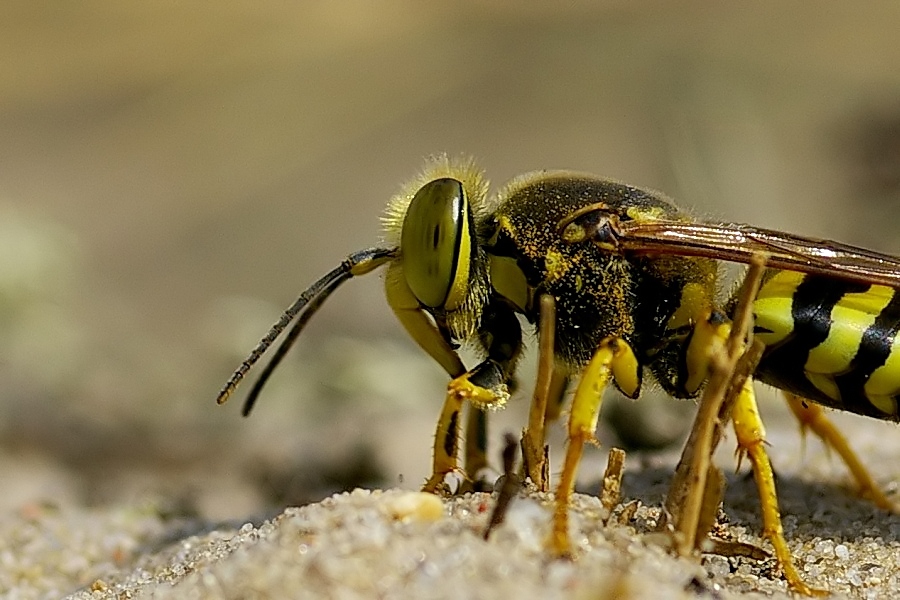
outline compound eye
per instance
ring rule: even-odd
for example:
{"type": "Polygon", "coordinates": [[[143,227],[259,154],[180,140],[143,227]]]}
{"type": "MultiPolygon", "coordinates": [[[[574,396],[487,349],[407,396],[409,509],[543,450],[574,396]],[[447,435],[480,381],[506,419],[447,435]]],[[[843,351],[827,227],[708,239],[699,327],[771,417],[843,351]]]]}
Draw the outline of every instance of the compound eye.
{"type": "Polygon", "coordinates": [[[422,304],[431,308],[455,309],[464,299],[468,275],[468,250],[470,246],[468,222],[468,208],[462,183],[452,178],[442,178],[431,181],[418,190],[406,211],[401,233],[401,247],[404,274],[411,291],[422,304]]]}

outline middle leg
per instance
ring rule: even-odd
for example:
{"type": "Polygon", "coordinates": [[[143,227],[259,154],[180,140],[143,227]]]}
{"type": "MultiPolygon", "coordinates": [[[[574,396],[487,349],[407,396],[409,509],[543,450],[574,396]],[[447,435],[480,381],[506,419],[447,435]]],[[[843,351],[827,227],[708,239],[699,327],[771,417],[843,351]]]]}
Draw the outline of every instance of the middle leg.
{"type": "Polygon", "coordinates": [[[556,491],[552,536],[553,551],[562,556],[571,554],[571,542],[568,530],[568,512],[579,464],[585,443],[597,443],[594,437],[602,401],[602,395],[611,378],[622,392],[634,399],[639,394],[641,367],[630,345],[619,337],[611,336],[602,340],[583,373],[575,393],[570,411],[568,426],[568,441],[561,478],[556,491]]]}

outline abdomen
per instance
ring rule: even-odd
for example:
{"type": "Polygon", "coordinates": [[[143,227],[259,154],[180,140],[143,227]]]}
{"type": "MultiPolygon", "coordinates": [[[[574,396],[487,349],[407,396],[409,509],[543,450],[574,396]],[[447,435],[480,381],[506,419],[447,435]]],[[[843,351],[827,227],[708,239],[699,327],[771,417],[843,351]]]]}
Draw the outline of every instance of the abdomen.
{"type": "Polygon", "coordinates": [[[769,271],[754,304],[755,336],[767,346],[756,372],[757,379],[827,406],[881,419],[898,421],[900,390],[900,296],[895,289],[884,286],[860,284],[786,271],[769,271]]]}

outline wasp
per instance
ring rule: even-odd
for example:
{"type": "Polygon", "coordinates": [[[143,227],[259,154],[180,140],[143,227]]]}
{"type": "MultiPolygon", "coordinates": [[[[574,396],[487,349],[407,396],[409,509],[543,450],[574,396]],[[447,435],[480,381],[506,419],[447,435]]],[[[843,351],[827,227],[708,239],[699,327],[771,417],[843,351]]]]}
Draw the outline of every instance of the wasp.
{"type": "MultiPolygon", "coordinates": [[[[752,301],[752,333],[765,347],[751,378],[782,389],[802,426],[816,433],[845,460],[863,493],[884,509],[894,508],[822,410],[823,406],[893,421],[900,420],[900,259],[838,243],[737,224],[699,223],[661,193],[586,174],[566,171],[540,171],[518,176],[491,196],[486,178],[472,160],[438,156],[388,203],[384,218],[385,243],[352,254],[300,295],[230,378],[217,397],[222,404],[261,355],[293,324],[248,396],[242,412],[248,414],[269,377],[321,304],[347,280],[383,268],[387,302],[407,332],[451,377],[436,429],[432,472],[423,489],[435,492],[446,491],[445,477],[452,472],[473,473],[484,464],[485,411],[504,407],[523,347],[523,326],[539,332],[539,374],[527,427],[522,440],[526,475],[543,490],[549,485],[543,428],[556,415],[569,378],[579,377],[569,408],[565,457],[555,495],[552,546],[557,555],[571,554],[567,511],[584,445],[593,442],[604,389],[612,386],[629,398],[638,398],[647,375],[674,399],[696,399],[708,378],[711,361],[729,338],[737,298],[721,298],[719,261],[748,263],[763,254],[767,267],[752,301]],[[468,404],[465,472],[459,465],[463,407],[468,404]],[[474,350],[479,362],[468,369],[457,351],[463,344],[474,350]]],[[[761,500],[764,528],[790,586],[811,593],[795,569],[782,530],[773,475],[752,385],[746,384],[737,396],[732,418],[739,450],[750,458],[761,500]]]]}

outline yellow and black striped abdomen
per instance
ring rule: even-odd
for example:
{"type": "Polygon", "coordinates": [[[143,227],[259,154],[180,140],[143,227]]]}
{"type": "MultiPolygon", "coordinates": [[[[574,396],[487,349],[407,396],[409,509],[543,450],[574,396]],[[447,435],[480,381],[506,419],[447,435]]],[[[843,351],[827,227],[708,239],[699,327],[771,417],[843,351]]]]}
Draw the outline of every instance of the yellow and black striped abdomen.
{"type": "Polygon", "coordinates": [[[898,401],[900,397],[900,296],[895,289],[884,286],[861,284],[787,271],[770,271],[754,303],[755,335],[768,346],[755,374],[757,379],[827,406],[881,419],[900,420],[898,401]]]}

